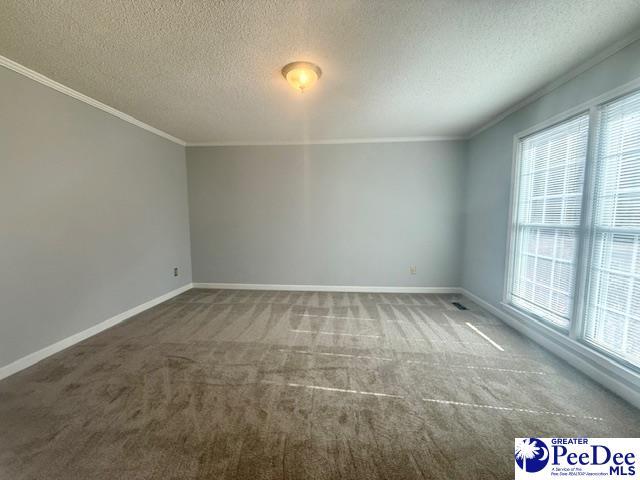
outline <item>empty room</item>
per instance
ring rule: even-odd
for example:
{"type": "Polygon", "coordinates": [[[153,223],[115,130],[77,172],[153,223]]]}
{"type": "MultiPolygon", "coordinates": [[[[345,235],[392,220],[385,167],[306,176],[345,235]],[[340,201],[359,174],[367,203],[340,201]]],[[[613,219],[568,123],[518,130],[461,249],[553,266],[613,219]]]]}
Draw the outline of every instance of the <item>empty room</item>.
{"type": "Polygon", "coordinates": [[[0,480],[318,479],[461,479],[640,478],[640,2],[630,0],[0,0],[0,480]]]}

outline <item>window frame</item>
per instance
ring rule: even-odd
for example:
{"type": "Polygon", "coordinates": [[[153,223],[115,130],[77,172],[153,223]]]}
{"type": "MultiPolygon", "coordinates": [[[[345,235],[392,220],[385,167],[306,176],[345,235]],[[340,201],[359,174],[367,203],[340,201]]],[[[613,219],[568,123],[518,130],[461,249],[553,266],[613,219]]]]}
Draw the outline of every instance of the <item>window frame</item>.
{"type": "Polygon", "coordinates": [[[548,329],[563,337],[577,342],[592,351],[636,372],[640,372],[640,367],[589,341],[585,337],[586,306],[588,301],[590,261],[593,249],[594,232],[593,228],[594,198],[596,182],[598,142],[600,129],[600,108],[604,105],[630,94],[640,91],[640,78],[639,78],[552,117],[514,135],[513,142],[505,266],[502,305],[511,313],[537,328],[548,329]],[[521,161],[523,139],[537,133],[565,122],[583,114],[588,114],[589,118],[586,155],[584,172],[580,223],[577,230],[579,236],[576,255],[574,293],[569,329],[563,328],[513,304],[511,292],[516,261],[515,255],[517,238],[521,161]]]}
{"type": "Polygon", "coordinates": [[[576,278],[581,275],[581,252],[583,241],[583,228],[585,200],[585,188],[591,143],[591,129],[592,113],[589,109],[581,106],[563,113],[524,131],[514,135],[514,151],[512,163],[511,187],[505,280],[503,295],[503,303],[508,304],[511,308],[564,335],[569,334],[571,337],[571,331],[574,324],[576,300],[578,296],[577,284],[574,284],[574,297],[571,307],[571,315],[569,329],[565,328],[517,306],[512,301],[512,295],[511,288],[513,284],[514,272],[516,263],[515,252],[517,240],[520,182],[522,147],[522,141],[530,136],[566,122],[582,115],[589,114],[589,123],[582,196],[580,223],[576,229],[578,237],[578,244],[575,258],[576,278]]]}

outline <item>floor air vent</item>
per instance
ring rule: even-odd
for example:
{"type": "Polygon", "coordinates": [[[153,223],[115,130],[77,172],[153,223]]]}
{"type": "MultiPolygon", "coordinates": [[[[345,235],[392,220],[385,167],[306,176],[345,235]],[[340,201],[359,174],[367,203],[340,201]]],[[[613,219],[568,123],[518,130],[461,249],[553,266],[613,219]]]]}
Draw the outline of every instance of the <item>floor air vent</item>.
{"type": "Polygon", "coordinates": [[[465,306],[458,302],[452,302],[453,305],[460,310],[467,310],[467,308],[465,306]]]}

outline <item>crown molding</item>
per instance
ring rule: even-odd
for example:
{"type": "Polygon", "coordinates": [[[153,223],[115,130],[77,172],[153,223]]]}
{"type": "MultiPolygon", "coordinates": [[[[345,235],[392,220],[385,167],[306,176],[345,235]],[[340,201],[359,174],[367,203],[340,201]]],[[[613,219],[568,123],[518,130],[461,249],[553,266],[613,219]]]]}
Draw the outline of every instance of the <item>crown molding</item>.
{"type": "Polygon", "coordinates": [[[462,136],[416,136],[414,137],[385,137],[363,138],[330,139],[322,140],[290,141],[256,142],[187,142],[186,147],[211,147],[234,146],[294,146],[317,145],[361,144],[380,143],[399,143],[422,142],[449,141],[465,140],[468,137],[462,136]]]}
{"type": "Polygon", "coordinates": [[[83,94],[57,82],[6,57],[0,55],[0,65],[64,94],[115,116],[125,121],[180,145],[190,147],[235,146],[275,146],[298,145],[322,145],[345,144],[392,143],[446,141],[465,140],[465,136],[429,136],[358,138],[315,140],[289,141],[257,142],[187,142],[149,125],[127,114],[83,94]]]}
{"type": "Polygon", "coordinates": [[[574,68],[555,80],[495,116],[485,124],[466,135],[440,136],[385,137],[290,141],[249,142],[187,142],[149,125],[129,115],[57,82],[10,59],[0,55],[0,65],[62,93],[117,117],[125,121],[164,138],[182,146],[191,147],[250,146],[288,146],[384,143],[396,143],[450,141],[468,140],[500,122],[512,114],[555,90],[640,39],[640,30],[636,30],[587,61],[574,68]]]}
{"type": "Polygon", "coordinates": [[[470,139],[487,129],[495,125],[503,120],[510,115],[548,94],[590,69],[607,59],[626,47],[640,40],[640,29],[626,36],[587,61],[579,65],[537,91],[521,100],[509,108],[495,116],[491,120],[469,134],[465,139],[470,139]]]}
{"type": "Polygon", "coordinates": [[[186,146],[186,142],[167,133],[138,120],[131,116],[81,93],[57,82],[14,61],[10,59],[0,55],[0,65],[66,95],[92,106],[134,125],[164,138],[182,146],[186,146]]]}

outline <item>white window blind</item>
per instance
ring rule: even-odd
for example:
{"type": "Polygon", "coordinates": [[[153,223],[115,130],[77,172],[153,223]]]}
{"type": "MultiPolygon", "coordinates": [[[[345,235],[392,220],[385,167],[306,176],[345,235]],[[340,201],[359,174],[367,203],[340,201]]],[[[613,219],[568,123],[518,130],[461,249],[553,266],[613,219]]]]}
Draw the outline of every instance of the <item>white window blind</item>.
{"type": "Polygon", "coordinates": [[[598,149],[597,149],[591,257],[588,266],[588,296],[585,320],[585,338],[600,347],[636,365],[640,365],[640,91],[602,106],[599,113],[598,149]]]}
{"type": "Polygon", "coordinates": [[[510,294],[512,304],[536,316],[563,328],[569,328],[575,287],[577,253],[581,215],[582,195],[587,148],[589,116],[584,114],[521,139],[519,149],[518,189],[514,228],[515,236],[510,294]]]}

